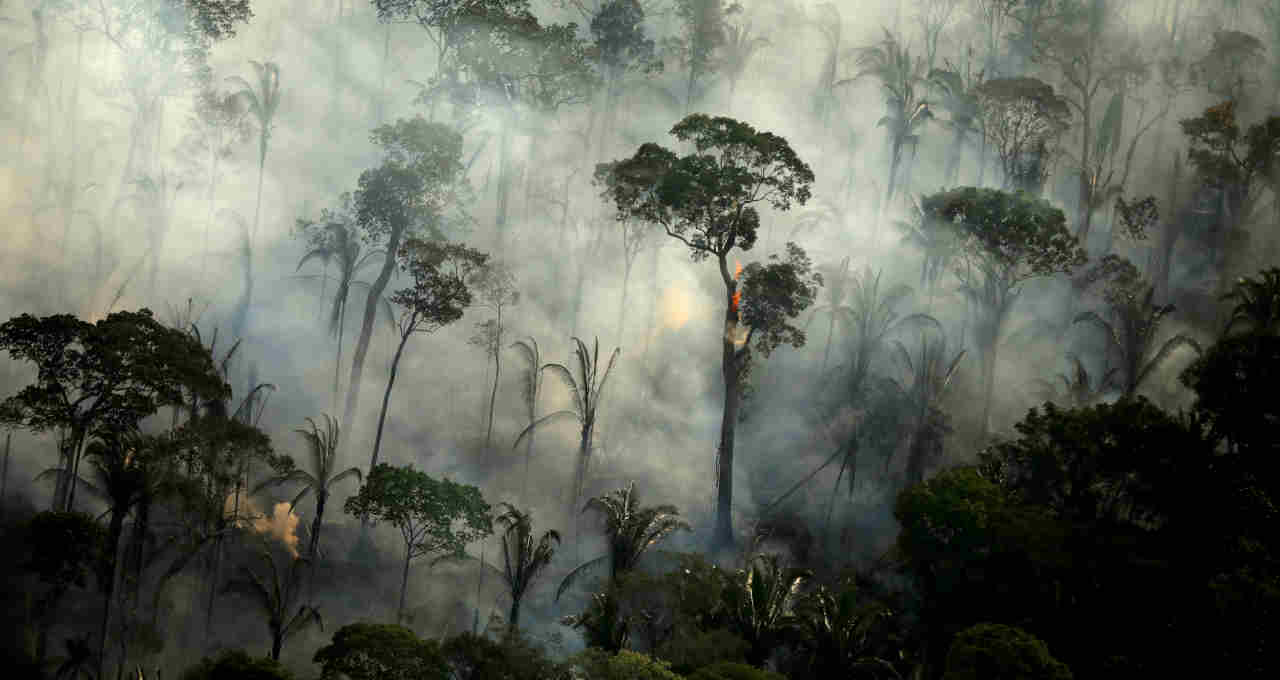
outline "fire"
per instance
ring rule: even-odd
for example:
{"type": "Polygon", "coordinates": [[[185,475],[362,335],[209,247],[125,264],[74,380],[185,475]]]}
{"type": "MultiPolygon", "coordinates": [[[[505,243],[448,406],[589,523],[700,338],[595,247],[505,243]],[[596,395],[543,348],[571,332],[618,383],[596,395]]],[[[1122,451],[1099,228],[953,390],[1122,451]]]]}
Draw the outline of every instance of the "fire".
{"type": "MultiPolygon", "coordinates": [[[[731,310],[736,315],[740,306],[741,298],[741,291],[736,289],[731,298],[731,310]]],[[[740,261],[735,261],[735,267],[734,278],[735,282],[740,280],[743,269],[740,261]]]]}
{"type": "MultiPolygon", "coordinates": [[[[296,560],[299,556],[298,546],[299,540],[296,531],[301,517],[291,512],[289,503],[285,502],[276,503],[270,514],[260,509],[252,499],[240,496],[239,519],[241,526],[247,526],[255,532],[279,540],[296,560]]],[[[235,510],[235,497],[233,493],[227,497],[223,510],[230,516],[235,510]]]]}

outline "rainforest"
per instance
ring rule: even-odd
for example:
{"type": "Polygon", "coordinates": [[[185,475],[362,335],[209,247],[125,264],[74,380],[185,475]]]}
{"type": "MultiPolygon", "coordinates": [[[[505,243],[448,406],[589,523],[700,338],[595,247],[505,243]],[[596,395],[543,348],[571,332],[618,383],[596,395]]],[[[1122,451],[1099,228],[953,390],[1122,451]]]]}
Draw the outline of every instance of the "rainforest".
{"type": "Polygon", "coordinates": [[[1280,0],[0,0],[0,677],[28,680],[1057,680],[1280,677],[1280,173],[1280,0]]]}

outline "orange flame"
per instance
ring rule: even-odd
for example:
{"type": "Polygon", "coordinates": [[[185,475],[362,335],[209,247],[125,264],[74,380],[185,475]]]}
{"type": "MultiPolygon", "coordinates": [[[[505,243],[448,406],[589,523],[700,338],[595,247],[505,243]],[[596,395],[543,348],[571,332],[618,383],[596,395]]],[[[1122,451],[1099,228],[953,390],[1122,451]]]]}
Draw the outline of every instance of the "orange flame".
{"type": "MultiPolygon", "coordinates": [[[[737,314],[741,300],[741,291],[736,289],[731,298],[731,311],[735,314],[737,314]]],[[[740,280],[743,268],[740,261],[735,261],[735,267],[734,278],[735,282],[740,280]]]]}

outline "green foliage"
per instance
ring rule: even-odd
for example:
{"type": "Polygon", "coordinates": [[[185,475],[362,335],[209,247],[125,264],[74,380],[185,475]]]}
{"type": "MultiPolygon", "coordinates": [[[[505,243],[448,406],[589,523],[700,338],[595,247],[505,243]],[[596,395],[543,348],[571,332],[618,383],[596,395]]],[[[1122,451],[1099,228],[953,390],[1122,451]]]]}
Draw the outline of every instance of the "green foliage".
{"type": "Polygon", "coordinates": [[[1107,342],[1107,351],[1116,353],[1123,378],[1122,386],[1126,397],[1132,397],[1146,380],[1179,348],[1185,346],[1199,354],[1203,351],[1195,339],[1185,334],[1176,334],[1161,341],[1157,340],[1162,321],[1175,310],[1172,305],[1158,305],[1154,303],[1154,288],[1140,280],[1136,282],[1117,281],[1103,295],[1110,302],[1112,322],[1108,322],[1094,311],[1078,314],[1073,323],[1090,322],[1102,330],[1107,342]]]}
{"type": "Polygon", "coordinates": [[[966,246],[966,253],[978,259],[982,266],[1012,286],[1029,278],[1072,271],[1086,262],[1087,255],[1067,229],[1065,214],[1046,201],[1022,192],[1011,193],[993,189],[963,187],[925,196],[922,200],[922,208],[927,218],[940,219],[955,226],[966,246]]]}
{"type": "Polygon", "coordinates": [[[561,539],[557,530],[547,530],[535,541],[532,518],[531,513],[521,511],[507,503],[502,503],[506,511],[495,520],[504,529],[501,539],[503,562],[503,576],[512,600],[511,614],[508,623],[511,632],[518,631],[520,603],[542,571],[549,566],[561,539]]]}
{"type": "Polygon", "coordinates": [[[978,624],[958,634],[948,652],[944,680],[1069,680],[1073,677],[1068,667],[1054,658],[1043,642],[1019,628],[997,624],[978,624]]]}
{"type": "Polygon", "coordinates": [[[459,484],[448,479],[437,480],[411,466],[395,467],[383,463],[378,465],[369,476],[357,495],[348,498],[344,506],[347,513],[376,522],[387,522],[400,530],[410,559],[423,555],[461,556],[467,545],[492,533],[490,507],[475,486],[459,484]]]}
{"type": "Polygon", "coordinates": [[[686,675],[705,667],[730,662],[742,662],[746,660],[750,645],[745,640],[726,629],[720,628],[707,631],[677,627],[673,635],[657,649],[656,656],[671,663],[672,671],[686,675]]]}
{"type": "Polygon", "coordinates": [[[1230,293],[1224,296],[1225,300],[1233,303],[1231,315],[1223,332],[1224,336],[1231,335],[1237,324],[1244,324],[1248,333],[1263,335],[1280,335],[1280,267],[1271,267],[1260,271],[1255,277],[1241,277],[1236,280],[1230,293]]]}
{"type": "Polygon", "coordinates": [[[441,236],[441,222],[446,207],[455,204],[465,195],[468,188],[464,175],[461,135],[447,125],[425,121],[421,116],[381,126],[372,131],[372,141],[384,151],[384,158],[380,166],[361,172],[353,202],[356,222],[368,243],[387,242],[398,248],[400,236],[425,228],[435,237],[441,236]]]}
{"type": "Polygon", "coordinates": [[[760,218],[755,204],[767,203],[777,210],[788,210],[794,202],[802,205],[808,201],[814,176],[783,138],[730,118],[694,114],[677,123],[670,132],[680,141],[693,144],[696,152],[682,157],[652,142],[641,146],[634,156],[610,165],[606,196],[614,202],[619,220],[636,219],[663,226],[668,235],[685,244],[695,262],[712,255],[722,259],[734,248],[749,250],[756,241],[760,218]]]}
{"type": "Polygon", "coordinates": [[[1270,177],[1276,166],[1274,150],[1280,138],[1280,117],[1273,116],[1242,131],[1236,117],[1237,104],[1230,100],[1206,109],[1200,117],[1180,120],[1181,128],[1189,143],[1188,159],[1198,172],[1206,185],[1217,188],[1237,187],[1247,196],[1254,180],[1270,177]]]}
{"type": "Polygon", "coordinates": [[[575,671],[575,676],[585,680],[679,680],[680,676],[671,671],[667,663],[643,654],[624,649],[614,654],[597,648],[590,648],[571,658],[568,663],[575,671]]]}
{"type": "Polygon", "coordinates": [[[411,238],[403,244],[399,255],[401,270],[410,276],[411,286],[395,291],[390,300],[403,308],[400,325],[402,333],[409,332],[430,333],[458,320],[473,300],[468,284],[485,265],[488,258],[486,254],[461,244],[415,238],[411,238]]]}
{"type": "Polygon", "coordinates": [[[419,639],[409,629],[393,624],[358,623],[345,626],[335,633],[331,644],[319,649],[314,656],[314,662],[322,667],[321,680],[336,680],[343,677],[353,680],[447,680],[451,677],[449,664],[436,641],[419,639]]]}
{"type": "Polygon", "coordinates": [[[295,676],[284,666],[268,657],[251,657],[243,650],[226,650],[214,658],[203,658],[199,664],[188,669],[181,675],[181,680],[292,680],[295,676]]]}
{"type": "Polygon", "coordinates": [[[873,678],[880,674],[891,674],[892,668],[884,658],[896,652],[893,638],[887,626],[894,613],[882,603],[860,594],[854,579],[844,578],[831,588],[821,585],[803,597],[797,609],[797,617],[804,633],[799,645],[807,659],[807,670],[814,677],[848,677],[858,673],[873,678]]]}
{"type": "Polygon", "coordinates": [[[541,650],[519,635],[508,635],[497,641],[481,635],[464,633],[444,641],[441,651],[450,669],[450,680],[569,680],[568,668],[552,660],[541,650]]]}
{"type": "Polygon", "coordinates": [[[229,581],[223,588],[223,593],[237,593],[249,600],[265,618],[272,639],[271,658],[278,660],[283,644],[291,637],[313,625],[323,630],[321,615],[315,607],[307,604],[300,605],[293,611],[294,606],[300,598],[302,585],[301,571],[306,562],[305,558],[293,558],[287,566],[282,568],[270,552],[264,551],[259,554],[266,569],[260,572],[247,566],[242,566],[240,576],[229,581]]]}
{"type": "Polygon", "coordinates": [[[755,338],[754,348],[765,358],[781,344],[786,343],[798,348],[805,344],[805,331],[790,322],[812,304],[823,281],[821,274],[812,271],[811,261],[799,246],[790,242],[786,244],[787,258],[780,262],[777,255],[771,255],[769,264],[751,263],[743,270],[740,320],[749,328],[746,343],[755,338]]]}
{"type": "Polygon", "coordinates": [[[783,566],[777,554],[756,555],[745,568],[737,571],[729,580],[729,585],[723,593],[729,628],[749,644],[747,661],[755,665],[762,665],[787,634],[795,628],[798,622],[794,609],[802,585],[810,575],[805,571],[783,566]]]}
{"type": "Polygon", "coordinates": [[[655,45],[653,40],[647,38],[644,31],[645,11],[639,0],[610,0],[600,6],[598,11],[591,19],[589,27],[600,62],[612,78],[620,77],[626,70],[642,70],[649,72],[662,69],[662,62],[655,59],[655,45]]]}
{"type": "Polygon", "coordinates": [[[774,672],[757,668],[743,663],[725,662],[720,662],[699,669],[689,676],[689,680],[785,680],[785,676],[774,672]]]}
{"type": "Polygon", "coordinates": [[[82,588],[87,587],[87,579],[98,563],[106,538],[105,530],[86,513],[45,511],[35,515],[28,523],[27,538],[31,556],[24,566],[39,577],[41,582],[50,586],[59,594],[73,585],[82,588]]]}
{"type": "Polygon", "coordinates": [[[1253,456],[1274,453],[1280,445],[1280,440],[1275,435],[1276,422],[1280,422],[1280,395],[1276,392],[1280,384],[1280,335],[1240,335],[1221,339],[1185,369],[1180,377],[1182,384],[1196,392],[1195,412],[1204,418],[1215,441],[1226,440],[1230,449],[1253,456]]]}

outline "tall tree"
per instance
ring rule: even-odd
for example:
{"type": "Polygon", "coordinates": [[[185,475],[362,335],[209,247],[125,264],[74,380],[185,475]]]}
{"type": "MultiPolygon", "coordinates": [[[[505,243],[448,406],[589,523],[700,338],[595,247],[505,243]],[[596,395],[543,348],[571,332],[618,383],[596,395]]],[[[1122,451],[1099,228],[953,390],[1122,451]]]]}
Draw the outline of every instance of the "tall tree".
{"type": "Polygon", "coordinates": [[[397,617],[397,621],[403,619],[410,563],[413,559],[426,555],[434,555],[432,562],[462,556],[467,545],[492,534],[490,508],[476,487],[456,483],[447,479],[437,480],[409,466],[393,468],[384,463],[373,469],[357,495],[347,499],[344,508],[347,513],[376,522],[384,521],[399,529],[405,548],[405,556],[397,617]]]}
{"type": "Polygon", "coordinates": [[[359,398],[364,366],[380,300],[396,268],[397,258],[406,239],[424,230],[440,235],[438,227],[446,207],[455,202],[465,185],[461,160],[462,136],[447,125],[432,123],[418,117],[378,127],[372,133],[372,141],[383,149],[384,157],[380,166],[362,172],[353,200],[356,221],[364,241],[381,249],[385,255],[379,273],[369,288],[359,337],[354,351],[341,429],[350,436],[359,398]]]}
{"type": "Polygon", "coordinates": [[[0,325],[0,347],[15,359],[36,364],[37,380],[0,404],[0,417],[7,423],[37,431],[65,428],[67,435],[60,442],[61,468],[66,472],[55,490],[52,507],[66,511],[74,507],[76,484],[67,483],[77,478],[83,446],[101,431],[110,431],[133,426],[165,405],[182,405],[188,393],[207,400],[229,394],[230,387],[218,373],[210,353],[187,333],[169,328],[154,319],[149,309],[132,312],[116,312],[92,325],[67,314],[38,318],[25,313],[0,325]]]}
{"type": "Polygon", "coordinates": [[[402,309],[397,322],[398,344],[390,365],[388,380],[379,415],[370,467],[370,475],[378,464],[378,457],[389,401],[397,375],[398,366],[409,338],[416,334],[430,334],[459,319],[473,300],[467,283],[486,262],[487,255],[460,244],[411,238],[401,248],[401,270],[410,277],[410,286],[396,291],[390,300],[402,309]]]}
{"type": "Polygon", "coordinates": [[[568,517],[573,517],[584,489],[589,469],[599,402],[608,378],[620,353],[620,348],[615,348],[602,370],[599,354],[598,338],[590,351],[581,339],[573,337],[576,373],[563,364],[551,363],[543,366],[560,379],[571,394],[573,408],[554,412],[531,422],[516,439],[513,448],[517,447],[523,438],[532,436],[536,429],[554,420],[571,417],[579,422],[580,430],[579,444],[575,462],[573,482],[568,501],[568,517]]]}
{"type": "MultiPolygon", "coordinates": [[[[340,386],[340,369],[345,331],[345,319],[352,287],[370,288],[370,284],[356,278],[361,270],[374,263],[374,258],[385,257],[386,253],[376,249],[366,251],[358,236],[354,218],[351,214],[348,194],[344,199],[344,210],[337,212],[323,211],[320,220],[315,222],[300,219],[297,225],[299,234],[304,235],[310,248],[299,261],[297,267],[298,271],[309,261],[318,260],[327,265],[332,262],[336,265],[336,277],[328,324],[329,332],[337,339],[332,398],[336,410],[340,386]]],[[[387,310],[388,321],[395,319],[386,300],[382,297],[383,308],[387,310]]]]}
{"type": "Polygon", "coordinates": [[[751,24],[748,22],[744,24],[728,25],[725,31],[725,40],[720,52],[724,72],[729,84],[729,108],[732,109],[732,102],[738,84],[745,74],[751,58],[757,51],[770,45],[770,41],[762,36],[751,36],[751,24]]]}
{"type": "Polygon", "coordinates": [[[236,144],[246,142],[252,131],[246,119],[247,111],[244,106],[242,97],[207,87],[199,90],[194,98],[193,112],[187,120],[188,133],[181,142],[182,158],[193,164],[200,163],[203,167],[198,169],[192,168],[192,174],[203,175],[207,181],[206,199],[208,206],[204,222],[204,233],[199,282],[204,283],[208,264],[210,233],[215,213],[217,187],[220,178],[219,165],[230,157],[236,144]]]}
{"type": "Polygon", "coordinates": [[[1158,334],[1163,321],[1175,308],[1171,305],[1154,304],[1154,288],[1142,281],[1139,288],[1117,291],[1107,296],[1112,321],[1107,321],[1094,311],[1083,312],[1074,319],[1074,323],[1089,322],[1102,331],[1107,344],[1107,351],[1116,353],[1121,374],[1121,385],[1125,397],[1133,397],[1154,371],[1169,358],[1177,348],[1187,346],[1200,355],[1201,347],[1191,336],[1179,333],[1160,341],[1158,334]]]}
{"type": "Polygon", "coordinates": [[[1071,271],[1085,263],[1086,255],[1076,239],[1066,229],[1066,219],[1062,212],[1045,201],[1021,192],[1011,193],[990,189],[964,187],[927,196],[921,201],[925,219],[935,219],[956,229],[961,242],[963,266],[955,268],[962,281],[962,292],[977,305],[979,312],[974,331],[982,359],[983,405],[982,425],[984,434],[989,430],[997,354],[1000,339],[1011,310],[1027,280],[1071,271]]]}
{"type": "MultiPolygon", "coordinates": [[[[256,120],[258,127],[258,174],[254,216],[248,242],[251,259],[256,242],[260,221],[260,214],[265,166],[274,121],[281,100],[279,66],[272,62],[249,61],[255,72],[255,81],[253,85],[236,75],[228,79],[241,88],[237,94],[246,102],[248,111],[256,120]]],[[[252,302],[252,275],[247,280],[250,286],[245,290],[233,324],[233,334],[237,337],[243,337],[248,328],[249,313],[252,302]]]]}
{"type": "Polygon", "coordinates": [[[503,310],[518,303],[520,297],[514,274],[506,264],[501,262],[489,262],[475,271],[469,281],[478,305],[494,313],[494,318],[476,324],[477,332],[468,342],[485,350],[486,357],[493,360],[494,372],[488,407],[485,447],[487,451],[491,444],[496,397],[501,376],[501,353],[506,332],[503,317],[503,310]]]}
{"type": "MultiPolygon", "coordinates": [[[[882,210],[888,210],[897,188],[904,150],[909,144],[914,158],[919,139],[918,133],[932,116],[929,102],[923,98],[923,86],[927,73],[924,60],[918,57],[913,60],[908,48],[900,43],[899,39],[886,31],[885,39],[878,45],[861,50],[858,59],[860,69],[854,78],[837,84],[850,83],[863,77],[871,76],[879,81],[885,98],[886,113],[876,125],[887,129],[890,145],[890,168],[882,210]]],[[[909,185],[909,178],[904,182],[909,185]]]]}
{"type": "MultiPolygon", "coordinates": [[[[1121,5],[1113,0],[1065,0],[1059,3],[1058,11],[1046,14],[1034,47],[1033,60],[1053,70],[1062,81],[1062,95],[1079,118],[1079,151],[1074,161],[1079,177],[1076,236],[1081,242],[1087,244],[1094,211],[1100,206],[1099,195],[1106,201],[1106,187],[1099,181],[1110,182],[1110,176],[1102,176],[1102,169],[1111,149],[1119,145],[1118,133],[1113,135],[1115,123],[1105,125],[1107,119],[1117,120],[1118,113],[1098,119],[1097,103],[1109,91],[1113,102],[1131,88],[1145,81],[1149,74],[1149,65],[1140,59],[1132,37],[1118,14],[1121,5]]],[[[1108,102],[1108,108],[1120,106],[1108,102]]]]}
{"type": "Polygon", "coordinates": [[[535,438],[534,425],[537,420],[537,404],[543,381],[543,372],[553,365],[542,363],[538,344],[534,338],[530,337],[516,342],[509,347],[518,350],[525,363],[525,367],[521,377],[521,395],[528,424],[517,438],[516,445],[523,436],[526,447],[525,464],[521,492],[521,500],[528,502],[527,494],[528,480],[535,438]]]}
{"type": "Polygon", "coordinates": [[[663,49],[674,56],[682,64],[686,74],[684,101],[685,115],[691,114],[698,85],[721,67],[716,54],[726,43],[728,26],[726,18],[743,10],[737,2],[726,5],[725,0],[675,0],[674,11],[682,25],[680,35],[663,40],[663,49]]]}
{"type": "Polygon", "coordinates": [[[306,558],[293,558],[283,570],[271,553],[264,551],[259,554],[267,568],[265,576],[247,566],[243,566],[239,577],[231,580],[224,588],[224,592],[241,594],[247,598],[265,615],[271,637],[271,659],[278,661],[283,644],[292,636],[313,625],[323,629],[321,615],[316,608],[308,604],[299,605],[296,612],[291,612],[301,593],[300,569],[307,562],[306,558]]]}
{"type": "Polygon", "coordinates": [[[981,116],[984,147],[993,148],[1001,164],[1003,187],[1007,191],[1021,190],[1033,195],[1041,193],[1058,140],[1069,126],[1070,110],[1065,100],[1056,95],[1051,86],[1035,78],[998,78],[983,82],[976,91],[981,116]]]}
{"type": "Polygon", "coordinates": [[[643,144],[633,157],[614,164],[608,194],[617,209],[617,219],[638,219],[661,226],[669,236],[685,245],[694,263],[714,257],[725,288],[725,319],[720,339],[725,397],[717,459],[717,512],[715,541],[723,546],[734,543],[731,522],[734,435],[741,395],[742,376],[749,363],[753,338],[756,350],[765,357],[783,341],[798,347],[804,343],[804,332],[789,322],[813,302],[821,277],[811,273],[811,264],[800,247],[788,243],[786,259],[748,265],[743,281],[730,269],[729,258],[734,249],[749,250],[755,243],[760,222],[757,204],[766,204],[780,211],[808,201],[814,176],[809,166],[799,159],[785,139],[732,119],[694,114],[677,123],[670,132],[681,142],[692,144],[695,152],[682,156],[654,143],[643,144]]]}
{"type": "Polygon", "coordinates": [[[294,431],[303,438],[309,452],[310,470],[296,469],[266,479],[255,488],[255,493],[265,488],[285,484],[299,484],[301,488],[290,502],[290,512],[303,500],[310,495],[315,495],[316,509],[310,532],[307,555],[313,566],[319,561],[319,542],[324,513],[333,486],[352,477],[358,481],[362,481],[362,472],[355,466],[338,472],[339,423],[327,414],[323,414],[325,427],[322,431],[313,419],[307,418],[308,429],[298,429],[294,431]]]}
{"type": "Polygon", "coordinates": [[[519,631],[520,605],[534,582],[550,563],[560,542],[560,534],[554,530],[548,530],[535,540],[531,513],[521,511],[510,504],[504,503],[500,505],[506,510],[495,519],[503,529],[502,540],[503,567],[502,574],[512,600],[507,628],[512,635],[519,631]]]}
{"type": "MultiPolygon", "coordinates": [[[[980,70],[974,74],[972,61],[972,50],[963,69],[945,60],[944,67],[931,69],[928,75],[929,84],[940,94],[936,102],[949,114],[945,124],[952,131],[953,139],[945,162],[944,175],[946,184],[954,185],[957,180],[959,168],[966,142],[979,129],[978,124],[981,113],[976,88],[984,82],[985,72],[980,70]]],[[[986,159],[980,158],[978,163],[984,163],[986,159]]]]}

